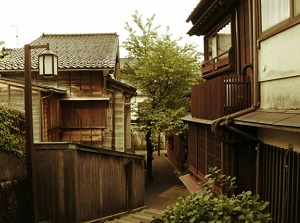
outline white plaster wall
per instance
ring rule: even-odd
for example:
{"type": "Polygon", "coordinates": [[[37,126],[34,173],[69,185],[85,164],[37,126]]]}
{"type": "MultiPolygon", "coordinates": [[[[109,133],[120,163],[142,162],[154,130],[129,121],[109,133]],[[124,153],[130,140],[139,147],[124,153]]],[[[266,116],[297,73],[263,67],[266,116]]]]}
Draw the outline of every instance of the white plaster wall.
{"type": "Polygon", "coordinates": [[[261,108],[266,109],[300,109],[300,75],[292,78],[282,79],[278,79],[273,81],[261,82],[260,88],[261,98],[261,108]]]}
{"type": "Polygon", "coordinates": [[[266,129],[260,128],[259,131],[259,138],[263,143],[276,146],[282,148],[288,149],[291,145],[295,152],[300,152],[300,133],[294,132],[289,132],[277,130],[270,129],[266,129]]]}
{"type": "Polygon", "coordinates": [[[261,90],[261,107],[266,109],[270,108],[277,109],[300,109],[300,99],[299,95],[300,91],[300,36],[299,38],[300,30],[300,24],[287,30],[277,34],[261,42],[260,49],[258,53],[258,73],[261,90]]]}

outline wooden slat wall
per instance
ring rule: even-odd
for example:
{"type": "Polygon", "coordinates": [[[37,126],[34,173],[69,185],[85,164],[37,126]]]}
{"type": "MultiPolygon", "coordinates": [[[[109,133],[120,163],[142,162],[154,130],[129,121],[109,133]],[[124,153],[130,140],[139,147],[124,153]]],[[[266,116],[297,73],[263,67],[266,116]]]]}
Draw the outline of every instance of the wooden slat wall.
{"type": "Polygon", "coordinates": [[[196,118],[213,120],[232,113],[242,110],[251,106],[251,84],[249,76],[241,76],[231,75],[229,76],[221,76],[192,86],[192,94],[191,98],[192,102],[191,111],[191,115],[196,118]]]}
{"type": "Polygon", "coordinates": [[[260,151],[260,157],[259,164],[260,168],[259,175],[259,194],[263,200],[271,202],[266,210],[272,213],[274,222],[279,223],[294,223],[300,221],[300,214],[299,210],[300,206],[300,154],[291,150],[276,147],[270,145],[262,144],[260,151]]]}
{"type": "Polygon", "coordinates": [[[38,221],[50,220],[53,222],[70,222],[74,223],[94,220],[128,210],[144,206],[144,157],[132,154],[127,154],[101,149],[96,151],[81,145],[65,143],[50,144],[42,143],[40,144],[35,144],[35,170],[38,170],[35,174],[36,198],[35,209],[38,221]]]}
{"type": "Polygon", "coordinates": [[[226,157],[222,156],[222,151],[221,143],[211,132],[209,127],[202,125],[194,123],[189,123],[188,147],[188,154],[189,168],[191,172],[199,178],[203,178],[207,173],[208,169],[211,167],[216,167],[219,169],[224,168],[224,170],[230,169],[224,167],[224,163],[228,164],[225,159],[226,157]]]}
{"type": "Polygon", "coordinates": [[[166,137],[167,146],[166,144],[168,158],[169,158],[175,163],[177,167],[183,170],[185,167],[187,157],[186,156],[186,151],[187,147],[186,143],[187,143],[185,138],[183,134],[173,134],[171,135],[166,137]]]}
{"type": "Polygon", "coordinates": [[[59,142],[61,139],[60,132],[61,134],[61,128],[60,111],[60,106],[59,99],[53,98],[42,99],[43,115],[42,121],[43,123],[43,142],[59,142]]]}

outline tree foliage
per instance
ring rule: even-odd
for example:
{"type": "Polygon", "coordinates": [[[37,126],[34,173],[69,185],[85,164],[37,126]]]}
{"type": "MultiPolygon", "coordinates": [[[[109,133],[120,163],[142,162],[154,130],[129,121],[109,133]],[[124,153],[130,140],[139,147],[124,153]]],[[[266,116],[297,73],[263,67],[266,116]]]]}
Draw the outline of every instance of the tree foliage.
{"type": "Polygon", "coordinates": [[[214,223],[262,223],[273,222],[270,214],[264,212],[269,203],[262,201],[258,195],[253,195],[251,191],[245,191],[237,195],[233,194],[233,190],[236,186],[236,179],[232,177],[220,174],[220,171],[215,168],[209,168],[209,174],[206,176],[207,182],[200,184],[204,189],[200,192],[185,196],[179,197],[175,205],[168,207],[163,213],[163,219],[165,223],[207,223],[205,222],[214,223]],[[216,195],[212,190],[217,182],[227,186],[232,193],[231,196],[224,194],[216,195]]]}
{"type": "MultiPolygon", "coordinates": [[[[0,52],[0,59],[4,58],[5,54],[1,51],[3,51],[3,48],[0,52]]],[[[0,46],[4,44],[4,41],[0,41],[0,46]]]]}
{"type": "Polygon", "coordinates": [[[172,39],[168,26],[165,34],[161,35],[158,32],[160,26],[154,26],[155,14],[144,22],[143,18],[137,11],[132,16],[135,27],[133,27],[127,22],[125,28],[129,32],[129,37],[123,43],[123,47],[129,52],[128,60],[122,73],[126,74],[123,78],[143,93],[147,98],[144,102],[140,104],[137,112],[138,116],[138,124],[146,131],[147,157],[147,162],[148,180],[152,181],[152,157],[153,145],[151,140],[156,133],[178,129],[183,129],[184,125],[180,118],[185,116],[190,106],[189,99],[191,84],[199,81],[200,77],[199,61],[200,57],[200,52],[195,51],[196,47],[194,44],[179,45],[180,39],[172,39]]]}
{"type": "Polygon", "coordinates": [[[135,28],[127,22],[125,27],[129,34],[129,38],[123,42],[123,46],[129,52],[128,61],[125,66],[126,74],[125,78],[142,93],[147,96],[147,100],[140,107],[138,112],[140,125],[151,129],[151,131],[170,131],[176,127],[181,126],[182,122],[178,119],[185,115],[189,109],[190,104],[189,101],[190,89],[192,84],[199,81],[200,77],[199,61],[201,53],[195,50],[196,46],[192,44],[179,45],[181,39],[173,39],[167,26],[166,34],[159,35],[158,31],[161,26],[153,26],[155,15],[150,18],[147,18],[145,24],[142,17],[137,11],[132,16],[135,28]]]}
{"type": "Polygon", "coordinates": [[[1,104],[0,109],[0,133],[1,137],[0,144],[0,149],[4,151],[12,152],[18,156],[23,156],[24,154],[24,148],[25,142],[24,137],[24,133],[19,127],[22,120],[17,114],[7,107],[1,104]]]}

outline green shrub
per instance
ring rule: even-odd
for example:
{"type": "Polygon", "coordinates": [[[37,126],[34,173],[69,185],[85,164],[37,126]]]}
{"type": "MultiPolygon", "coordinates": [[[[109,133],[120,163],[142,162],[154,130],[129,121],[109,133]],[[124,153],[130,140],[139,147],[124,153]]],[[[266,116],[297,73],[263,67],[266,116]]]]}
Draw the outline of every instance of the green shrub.
{"type": "Polygon", "coordinates": [[[272,220],[269,213],[264,213],[265,208],[267,207],[269,203],[262,201],[258,195],[253,195],[251,191],[243,192],[237,195],[233,194],[233,190],[236,186],[236,179],[233,177],[227,176],[220,174],[220,171],[215,168],[211,168],[208,175],[206,177],[208,182],[200,184],[204,189],[200,192],[179,197],[177,201],[173,206],[169,206],[163,213],[163,219],[165,223],[240,223],[260,223],[271,222],[272,220]],[[216,195],[212,189],[216,183],[218,183],[223,186],[227,186],[232,195],[230,196],[224,194],[216,195]]]}
{"type": "Polygon", "coordinates": [[[11,152],[15,154],[20,157],[24,155],[24,141],[25,143],[24,136],[24,131],[23,131],[19,128],[21,120],[21,118],[14,112],[10,109],[3,105],[0,105],[0,137],[1,135],[0,144],[0,150],[11,152]]]}

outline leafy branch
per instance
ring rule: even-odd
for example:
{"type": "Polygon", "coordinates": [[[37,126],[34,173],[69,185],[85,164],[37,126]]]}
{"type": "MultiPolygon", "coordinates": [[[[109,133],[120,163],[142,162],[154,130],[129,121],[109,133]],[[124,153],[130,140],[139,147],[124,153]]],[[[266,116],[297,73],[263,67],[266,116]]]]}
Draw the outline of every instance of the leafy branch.
{"type": "Polygon", "coordinates": [[[25,132],[20,129],[20,125],[23,121],[24,124],[24,119],[20,118],[17,114],[10,109],[4,105],[0,105],[0,134],[1,138],[0,143],[0,150],[10,152],[20,157],[24,156],[23,148],[24,148],[24,136],[25,132]]]}
{"type": "Polygon", "coordinates": [[[210,168],[209,173],[206,177],[207,181],[200,184],[203,188],[200,192],[179,197],[175,205],[168,207],[163,213],[163,219],[165,223],[221,223],[262,223],[273,222],[270,214],[264,212],[269,203],[261,200],[260,199],[259,195],[253,195],[251,191],[244,191],[236,196],[233,192],[231,196],[224,194],[216,195],[213,190],[216,183],[220,183],[222,185],[226,185],[232,192],[236,185],[236,180],[234,177],[222,175],[220,171],[216,168],[210,168]]]}

